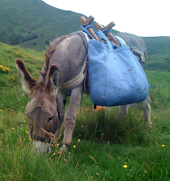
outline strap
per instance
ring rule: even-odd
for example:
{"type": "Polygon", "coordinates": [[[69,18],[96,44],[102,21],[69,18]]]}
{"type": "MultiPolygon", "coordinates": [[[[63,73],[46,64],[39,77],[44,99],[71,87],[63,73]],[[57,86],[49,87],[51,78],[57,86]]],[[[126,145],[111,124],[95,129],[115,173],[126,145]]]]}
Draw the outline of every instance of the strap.
{"type": "Polygon", "coordinates": [[[76,76],[72,79],[66,82],[61,86],[61,90],[68,90],[74,88],[82,83],[85,77],[85,71],[87,63],[87,55],[84,61],[84,63],[81,70],[77,76],[76,76]]]}
{"type": "Polygon", "coordinates": [[[89,36],[90,36],[91,39],[94,39],[90,33],[89,34],[88,28],[92,27],[92,25],[85,25],[85,28],[82,24],[81,26],[81,29],[89,36]]]}
{"type": "Polygon", "coordinates": [[[47,139],[39,136],[34,135],[31,131],[30,133],[31,139],[38,141],[44,142],[51,143],[51,139],[47,139]]]}
{"type": "Polygon", "coordinates": [[[88,36],[85,32],[81,31],[81,32],[85,37],[88,44],[89,40],[88,36]]]}
{"type": "Polygon", "coordinates": [[[108,47],[111,51],[113,48],[111,43],[106,36],[103,31],[99,30],[97,34],[99,37],[100,38],[106,41],[108,45],[108,47]]]}
{"type": "Polygon", "coordinates": [[[104,35],[105,34],[110,33],[110,30],[108,29],[104,29],[106,30],[103,30],[104,35]]]}
{"type": "Polygon", "coordinates": [[[86,55],[80,71],[79,73],[74,76],[75,77],[71,79],[66,82],[65,81],[61,87],[61,90],[65,91],[70,90],[78,86],[84,81],[86,74],[87,70],[86,72],[88,61],[88,55],[87,57],[88,51],[88,44],[85,38],[84,33],[81,32],[83,31],[77,31],[79,32],[75,32],[82,38],[86,51],[86,55]]]}

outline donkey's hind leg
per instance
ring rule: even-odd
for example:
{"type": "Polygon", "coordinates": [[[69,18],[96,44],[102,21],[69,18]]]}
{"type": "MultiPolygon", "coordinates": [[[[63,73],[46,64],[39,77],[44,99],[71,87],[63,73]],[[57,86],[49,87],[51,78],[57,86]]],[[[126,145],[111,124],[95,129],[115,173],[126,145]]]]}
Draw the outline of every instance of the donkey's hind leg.
{"type": "Polygon", "coordinates": [[[149,96],[148,96],[146,100],[142,102],[143,108],[144,120],[146,124],[146,126],[151,127],[152,122],[151,121],[151,105],[150,107],[151,100],[149,96]]]}
{"type": "Polygon", "coordinates": [[[65,114],[64,128],[65,126],[64,136],[62,144],[63,144],[63,150],[68,144],[69,146],[72,140],[72,138],[73,130],[75,126],[75,122],[77,111],[81,101],[82,95],[82,85],[79,85],[81,86],[75,88],[71,91],[71,95],[69,104],[66,115],[65,114]]]}
{"type": "Polygon", "coordinates": [[[126,115],[128,112],[129,105],[123,105],[119,107],[119,111],[118,114],[117,119],[124,119],[126,115]]]}

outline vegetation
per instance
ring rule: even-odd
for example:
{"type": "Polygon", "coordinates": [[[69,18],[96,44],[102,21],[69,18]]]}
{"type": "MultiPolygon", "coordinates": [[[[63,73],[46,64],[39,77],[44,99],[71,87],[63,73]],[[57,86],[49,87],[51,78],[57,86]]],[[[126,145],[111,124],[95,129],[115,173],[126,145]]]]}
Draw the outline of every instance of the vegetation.
{"type": "Polygon", "coordinates": [[[41,0],[1,0],[0,3],[0,41],[13,45],[18,45],[40,51],[44,49],[47,44],[47,42],[51,41],[57,37],[77,31],[80,29],[80,23],[78,19],[82,15],[77,13],[69,11],[65,11],[60,9],[55,8],[46,4],[41,0]]]}
{"type": "Polygon", "coordinates": [[[0,40],[6,43],[14,45],[19,44],[25,47],[30,47],[37,50],[41,50],[44,49],[46,41],[50,41],[61,35],[70,33],[79,30],[80,26],[79,20],[77,21],[81,14],[74,13],[70,11],[64,11],[50,6],[46,4],[40,0],[0,0],[0,17],[1,15],[0,22],[1,26],[0,27],[0,40]],[[65,27],[62,26],[65,24],[65,27]]]}
{"type": "MultiPolygon", "coordinates": [[[[32,148],[32,142],[29,137],[29,131],[28,120],[24,113],[26,104],[29,100],[29,96],[22,90],[17,74],[15,66],[15,61],[18,57],[23,59],[28,69],[37,81],[44,62],[44,58],[43,53],[15,46],[10,46],[0,42],[0,132],[1,136],[0,141],[0,180],[93,180],[168,180],[170,176],[169,160],[170,154],[170,146],[169,142],[170,136],[170,110],[169,112],[170,98],[169,94],[170,88],[170,73],[161,68],[160,71],[150,70],[146,70],[149,81],[151,85],[150,92],[152,111],[152,117],[153,125],[151,129],[145,128],[143,124],[143,118],[140,107],[130,109],[128,114],[124,121],[117,120],[118,107],[104,109],[93,110],[93,105],[88,95],[85,95],[77,116],[77,124],[74,132],[73,141],[67,152],[62,155],[60,161],[57,154],[59,150],[60,145],[53,149],[52,153],[48,155],[34,155],[31,150],[32,148]]],[[[148,63],[152,64],[154,60],[153,55],[149,55],[148,59],[148,63]]],[[[161,57],[162,55],[156,56],[161,57]]]]}
{"type": "Polygon", "coordinates": [[[144,38],[144,40],[146,44],[148,52],[148,60],[146,65],[146,69],[151,70],[162,71],[169,72],[170,70],[170,37],[146,37],[148,38],[144,38]]]}
{"type": "Polygon", "coordinates": [[[29,136],[28,118],[24,115],[25,107],[29,100],[29,96],[23,91],[20,84],[15,66],[15,62],[17,58],[23,59],[28,69],[37,81],[44,62],[44,53],[20,47],[28,47],[37,50],[42,50],[52,40],[57,36],[70,33],[79,29],[80,23],[77,21],[80,15],[72,12],[62,10],[48,6],[43,1],[37,0],[0,0],[0,40],[9,44],[0,43],[0,180],[84,180],[169,180],[170,176],[169,160],[170,158],[170,108],[170,71],[170,54],[169,50],[170,46],[170,37],[162,37],[144,38],[146,44],[148,49],[148,58],[146,66],[146,73],[151,87],[149,93],[152,100],[152,120],[153,124],[151,129],[144,127],[141,105],[131,107],[128,114],[125,119],[121,121],[117,119],[118,107],[93,109],[93,104],[88,95],[83,95],[83,100],[78,112],[77,119],[77,123],[74,132],[73,141],[67,153],[62,154],[60,160],[58,154],[60,150],[62,137],[49,155],[36,155],[32,153],[32,141],[29,136]],[[18,45],[20,46],[11,46],[7,44],[18,45]]]}

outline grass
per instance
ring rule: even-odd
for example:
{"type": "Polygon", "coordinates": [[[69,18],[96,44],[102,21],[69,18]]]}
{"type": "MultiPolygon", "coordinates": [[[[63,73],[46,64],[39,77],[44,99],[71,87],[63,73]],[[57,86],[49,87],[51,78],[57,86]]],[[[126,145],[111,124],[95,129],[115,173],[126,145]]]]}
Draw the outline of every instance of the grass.
{"type": "Polygon", "coordinates": [[[143,116],[139,107],[130,109],[128,114],[123,121],[117,120],[118,107],[96,111],[92,109],[93,105],[88,95],[84,95],[81,107],[77,116],[77,122],[73,137],[73,141],[67,152],[63,154],[59,161],[57,153],[60,147],[54,148],[51,154],[47,155],[34,155],[32,152],[32,143],[28,135],[29,128],[28,123],[28,119],[24,113],[26,104],[29,100],[29,96],[22,91],[15,66],[15,59],[22,58],[29,70],[37,81],[44,62],[43,53],[15,46],[15,47],[0,43],[0,65],[8,67],[10,71],[0,68],[0,147],[0,180],[84,180],[169,180],[170,176],[170,169],[169,165],[170,153],[170,108],[169,110],[170,98],[169,92],[170,90],[170,73],[166,71],[145,70],[151,85],[150,92],[152,111],[152,119],[153,125],[151,129],[145,128],[143,124],[143,116]]]}
{"type": "Polygon", "coordinates": [[[36,0],[1,0],[0,5],[0,17],[1,15],[0,24],[1,24],[0,31],[0,40],[6,43],[14,45],[18,45],[22,46],[27,47],[41,51],[43,50],[46,44],[50,41],[62,35],[70,33],[76,31],[80,28],[80,23],[78,20],[81,15],[77,13],[74,13],[70,11],[66,11],[55,8],[46,4],[42,1],[36,0]]]}

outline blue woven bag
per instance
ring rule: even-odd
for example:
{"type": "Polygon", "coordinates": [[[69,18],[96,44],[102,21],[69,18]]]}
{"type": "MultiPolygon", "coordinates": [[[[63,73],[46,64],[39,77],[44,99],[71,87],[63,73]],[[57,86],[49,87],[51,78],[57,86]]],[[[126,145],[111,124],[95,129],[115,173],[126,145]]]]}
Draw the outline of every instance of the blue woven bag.
{"type": "Polygon", "coordinates": [[[128,46],[115,46],[108,40],[103,32],[99,30],[97,34],[100,38],[104,39],[107,43],[103,43],[94,39],[89,40],[88,55],[89,62],[88,73],[88,82],[90,91],[90,95],[92,100],[94,104],[102,106],[115,106],[136,103],[143,101],[147,98],[149,88],[147,78],[143,69],[136,57],[133,54],[128,46]]]}

